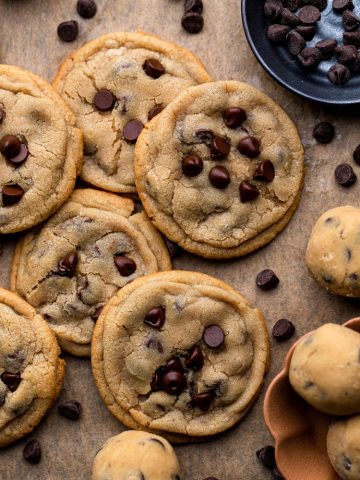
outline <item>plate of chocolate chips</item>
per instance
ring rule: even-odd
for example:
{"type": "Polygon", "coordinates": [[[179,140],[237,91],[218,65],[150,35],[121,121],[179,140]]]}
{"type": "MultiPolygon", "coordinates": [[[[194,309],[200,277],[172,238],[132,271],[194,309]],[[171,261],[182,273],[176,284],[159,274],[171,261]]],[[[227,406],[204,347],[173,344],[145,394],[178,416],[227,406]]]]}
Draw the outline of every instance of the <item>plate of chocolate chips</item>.
{"type": "Polygon", "coordinates": [[[264,69],[285,88],[309,100],[331,105],[349,105],[360,104],[360,1],[354,0],[242,0],[242,16],[245,33],[251,49],[264,69]]]}

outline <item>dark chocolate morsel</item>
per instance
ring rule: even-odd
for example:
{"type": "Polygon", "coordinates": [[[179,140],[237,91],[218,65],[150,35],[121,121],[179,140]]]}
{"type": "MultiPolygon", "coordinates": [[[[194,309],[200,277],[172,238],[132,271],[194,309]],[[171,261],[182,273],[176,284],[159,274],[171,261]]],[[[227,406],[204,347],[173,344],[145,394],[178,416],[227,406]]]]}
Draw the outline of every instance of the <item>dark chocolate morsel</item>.
{"type": "Polygon", "coordinates": [[[6,385],[10,392],[15,392],[17,389],[21,381],[21,378],[20,373],[11,373],[6,371],[2,373],[0,377],[2,382],[6,385]]]}
{"type": "Polygon", "coordinates": [[[360,143],[356,148],[353,153],[353,158],[356,164],[360,165],[360,143]]]}
{"type": "Polygon", "coordinates": [[[78,256],[76,251],[72,251],[59,260],[58,265],[58,269],[56,273],[61,276],[64,276],[71,277],[74,275],[78,259],[78,256]]]}
{"type": "Polygon", "coordinates": [[[191,12],[186,12],[183,16],[181,20],[181,24],[184,29],[185,30],[189,33],[194,34],[198,33],[202,31],[204,25],[204,21],[202,16],[201,14],[196,12],[190,11],[191,12]]]}
{"type": "Polygon", "coordinates": [[[351,76],[349,68],[344,65],[338,63],[331,66],[328,72],[328,76],[331,82],[337,85],[342,85],[348,82],[351,76]]]}
{"type": "Polygon", "coordinates": [[[344,65],[349,66],[355,61],[357,56],[358,50],[354,45],[340,45],[335,48],[335,53],[337,57],[339,63],[344,65]]]}
{"type": "Polygon", "coordinates": [[[158,60],[154,58],[151,58],[146,60],[143,66],[143,68],[146,74],[151,77],[155,79],[157,79],[165,73],[165,69],[162,64],[158,60]]]}
{"type": "Polygon", "coordinates": [[[342,185],[340,186],[348,187],[355,183],[357,179],[357,177],[353,169],[350,164],[344,163],[339,165],[338,165],[335,170],[335,178],[338,184],[342,185]]]}
{"type": "Polygon", "coordinates": [[[348,457],[344,456],[343,461],[343,465],[345,469],[345,470],[350,471],[352,467],[352,462],[348,457]]]}
{"type": "Polygon", "coordinates": [[[136,263],[130,258],[124,255],[115,255],[114,260],[115,264],[119,272],[122,276],[127,277],[133,274],[136,270],[136,263]]]}
{"type": "Polygon", "coordinates": [[[58,411],[60,415],[71,420],[75,421],[79,419],[82,411],[82,408],[81,403],[75,400],[70,400],[68,401],[64,401],[58,404],[58,411]]]}
{"type": "Polygon", "coordinates": [[[212,391],[207,391],[209,392],[205,392],[198,394],[193,394],[192,396],[192,400],[191,402],[192,406],[196,407],[205,412],[208,411],[212,402],[215,398],[215,393],[212,391]]]}
{"type": "Polygon", "coordinates": [[[293,30],[291,31],[290,31],[286,38],[287,48],[291,55],[295,56],[299,55],[301,51],[305,48],[306,44],[305,39],[302,37],[303,36],[294,30],[293,30]]]}
{"type": "Polygon", "coordinates": [[[123,136],[125,140],[132,144],[136,142],[144,126],[141,121],[137,120],[138,119],[134,119],[129,121],[128,121],[123,130],[123,136]]]}
{"type": "Polygon", "coordinates": [[[275,25],[270,25],[267,30],[267,36],[271,43],[276,44],[274,45],[279,45],[285,42],[286,37],[290,31],[292,29],[288,26],[279,24],[273,24],[275,25]]]}
{"type": "Polygon", "coordinates": [[[183,373],[176,371],[171,370],[164,374],[162,378],[162,382],[163,388],[168,394],[174,395],[178,395],[185,389],[187,384],[186,379],[183,373]]]}
{"type": "Polygon", "coordinates": [[[315,126],[313,130],[313,136],[316,140],[318,142],[323,144],[327,144],[331,142],[333,139],[335,135],[335,129],[333,125],[331,123],[327,122],[321,122],[316,125],[315,126]]]}
{"type": "Polygon", "coordinates": [[[333,8],[337,13],[341,13],[345,11],[346,10],[350,10],[354,9],[354,6],[352,0],[333,0],[333,8]]]}
{"type": "Polygon", "coordinates": [[[196,12],[200,14],[203,12],[203,1],[201,0],[185,0],[184,8],[185,12],[196,12]]]}
{"type": "Polygon", "coordinates": [[[210,130],[204,129],[200,129],[195,132],[195,136],[202,142],[208,145],[210,145],[214,137],[214,133],[210,130]]]}
{"type": "Polygon", "coordinates": [[[2,189],[2,196],[3,206],[6,207],[11,206],[19,202],[25,193],[21,186],[17,184],[7,184],[9,185],[4,185],[2,189]]]}
{"type": "Polygon", "coordinates": [[[300,22],[298,16],[292,12],[291,11],[290,9],[286,8],[284,8],[281,15],[281,24],[287,25],[293,27],[297,26],[300,22]]]}
{"type": "Polygon", "coordinates": [[[109,90],[103,89],[104,90],[99,90],[95,95],[93,99],[93,106],[97,109],[101,111],[109,111],[113,109],[116,102],[116,97],[109,90]]]}
{"type": "Polygon", "coordinates": [[[203,334],[203,339],[206,345],[211,348],[217,348],[221,346],[224,342],[225,336],[223,331],[219,326],[215,325],[211,325],[211,326],[206,327],[203,334]]]}
{"type": "Polygon", "coordinates": [[[12,158],[17,156],[20,152],[21,147],[21,143],[18,137],[14,135],[7,135],[3,137],[2,137],[0,141],[0,151],[5,157],[8,160],[12,159],[12,158]]]}
{"type": "Polygon", "coordinates": [[[279,0],[266,0],[264,4],[264,13],[267,18],[271,21],[274,22],[279,21],[281,18],[281,14],[283,9],[283,5],[281,1],[279,0]]]}
{"type": "Polygon", "coordinates": [[[246,203],[250,201],[255,200],[260,194],[260,192],[257,187],[246,181],[242,181],[240,184],[239,189],[240,195],[240,199],[242,203],[246,203]]]}
{"type": "Polygon", "coordinates": [[[78,0],[76,8],[79,15],[83,18],[87,19],[91,18],[95,15],[97,11],[97,7],[95,1],[93,0],[78,0]]]}
{"type": "Polygon", "coordinates": [[[164,106],[160,104],[156,105],[148,112],[148,119],[149,121],[159,114],[160,113],[161,113],[164,108],[164,106]]]}
{"type": "Polygon", "coordinates": [[[159,329],[162,327],[165,321],[165,310],[164,308],[160,306],[156,306],[151,309],[146,315],[143,322],[154,328],[159,329]]]}
{"type": "Polygon", "coordinates": [[[201,349],[199,346],[195,346],[190,350],[189,350],[188,354],[185,360],[185,363],[186,367],[195,370],[199,370],[203,367],[204,363],[204,357],[201,349]]]}
{"type": "Polygon", "coordinates": [[[185,175],[189,177],[193,177],[199,175],[201,172],[203,168],[203,162],[201,158],[195,153],[192,153],[183,158],[182,163],[182,170],[185,175]]]}
{"type": "Polygon", "coordinates": [[[220,189],[224,189],[229,185],[231,180],[230,178],[230,174],[227,168],[220,165],[221,166],[216,166],[211,169],[208,176],[210,182],[215,188],[220,189]]]}
{"type": "Polygon", "coordinates": [[[240,153],[250,158],[256,158],[260,153],[260,144],[258,140],[254,137],[252,136],[248,136],[240,140],[237,147],[240,153]]]}
{"type": "Polygon", "coordinates": [[[316,26],[314,25],[298,25],[295,30],[302,35],[304,39],[308,41],[312,40],[316,33],[316,26]]]}
{"type": "Polygon", "coordinates": [[[358,48],[360,48],[360,30],[356,30],[358,31],[350,32],[346,32],[343,34],[344,42],[344,43],[352,45],[354,45],[358,48]]]}
{"type": "Polygon", "coordinates": [[[349,10],[347,10],[343,12],[343,24],[346,31],[350,32],[355,30],[359,27],[360,23],[360,18],[353,12],[349,10]]]}
{"type": "Polygon", "coordinates": [[[153,392],[160,391],[161,391],[163,387],[162,382],[163,371],[163,367],[159,367],[155,372],[152,378],[151,383],[151,389],[153,392]]]}
{"type": "Polygon", "coordinates": [[[93,321],[96,322],[98,319],[104,307],[102,306],[99,307],[98,306],[90,316],[93,321]]]}
{"type": "Polygon", "coordinates": [[[276,467],[275,454],[275,450],[273,446],[269,445],[262,448],[255,453],[257,457],[266,468],[273,469],[276,467]]]}
{"type": "Polygon", "coordinates": [[[270,269],[265,269],[258,274],[256,278],[256,285],[264,290],[270,290],[276,288],[279,283],[279,279],[275,273],[270,269]]]}
{"type": "Polygon", "coordinates": [[[259,181],[263,181],[270,182],[274,180],[275,175],[275,171],[273,163],[269,160],[265,160],[265,161],[260,162],[253,176],[254,179],[259,181]]]}
{"type": "Polygon", "coordinates": [[[294,12],[298,9],[299,5],[299,0],[283,0],[282,2],[285,8],[287,8],[291,11],[294,12]]]}
{"type": "Polygon", "coordinates": [[[284,341],[290,338],[295,332],[295,328],[293,324],[289,320],[285,319],[279,319],[275,324],[272,330],[272,334],[275,339],[279,341],[284,341]]]}
{"type": "Polygon", "coordinates": [[[214,136],[212,139],[211,143],[210,152],[212,158],[217,160],[221,160],[223,159],[229,154],[230,150],[230,144],[226,138],[218,136],[214,136]]]}
{"type": "Polygon", "coordinates": [[[57,32],[60,39],[65,42],[70,42],[74,41],[77,37],[79,32],[78,27],[78,23],[74,20],[69,20],[71,21],[66,21],[59,24],[57,28],[57,32]]]}
{"type": "Polygon", "coordinates": [[[25,446],[23,450],[23,458],[28,462],[32,464],[36,464],[40,462],[41,458],[41,446],[38,440],[34,439],[28,442],[25,446]]]}
{"type": "Polygon", "coordinates": [[[171,371],[175,371],[180,373],[184,373],[184,368],[179,358],[177,357],[172,357],[166,364],[164,367],[163,374],[165,374],[171,371]]]}
{"type": "Polygon", "coordinates": [[[223,116],[225,123],[228,128],[234,129],[238,127],[246,120],[247,116],[247,115],[244,109],[240,107],[230,107],[223,112],[223,116]]]}

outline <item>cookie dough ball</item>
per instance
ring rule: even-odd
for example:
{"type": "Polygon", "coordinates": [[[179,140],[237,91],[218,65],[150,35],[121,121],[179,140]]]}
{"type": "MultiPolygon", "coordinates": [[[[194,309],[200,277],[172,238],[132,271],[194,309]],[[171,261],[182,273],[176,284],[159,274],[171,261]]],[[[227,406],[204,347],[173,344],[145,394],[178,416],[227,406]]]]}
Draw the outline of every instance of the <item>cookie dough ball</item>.
{"type": "Polygon", "coordinates": [[[336,421],[330,426],[327,438],[327,448],[329,457],[333,467],[341,478],[344,480],[360,480],[360,414],[347,420],[341,421],[336,421]]]}
{"type": "Polygon", "coordinates": [[[170,444],[163,438],[159,436],[140,431],[126,431],[118,435],[109,439],[97,454],[94,460],[93,467],[92,480],[180,480],[180,466],[174,451],[170,444]]]}
{"type": "Polygon", "coordinates": [[[304,338],[297,344],[291,360],[289,376],[291,385],[300,396],[315,408],[322,412],[334,415],[348,415],[360,412],[360,364],[359,360],[360,344],[360,334],[348,328],[332,324],[326,324],[304,338]]]}
{"type": "Polygon", "coordinates": [[[319,218],[314,227],[307,248],[306,257],[306,261],[308,268],[317,282],[329,291],[334,294],[352,297],[360,297],[360,209],[350,206],[342,206],[328,211],[319,218]]]}

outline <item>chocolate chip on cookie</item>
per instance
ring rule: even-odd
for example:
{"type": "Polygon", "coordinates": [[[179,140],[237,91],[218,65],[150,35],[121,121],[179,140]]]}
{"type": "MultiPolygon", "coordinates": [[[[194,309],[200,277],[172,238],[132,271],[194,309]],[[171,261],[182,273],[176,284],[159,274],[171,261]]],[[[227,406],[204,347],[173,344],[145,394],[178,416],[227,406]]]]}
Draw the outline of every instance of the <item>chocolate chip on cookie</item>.
{"type": "Polygon", "coordinates": [[[3,383],[7,386],[10,392],[15,392],[17,389],[21,381],[21,378],[20,373],[15,373],[6,372],[6,371],[1,374],[0,378],[3,383]]]}
{"type": "Polygon", "coordinates": [[[279,341],[284,341],[290,338],[295,332],[295,327],[292,322],[286,319],[279,319],[275,324],[272,330],[272,334],[275,339],[279,341]]]}
{"type": "Polygon", "coordinates": [[[191,406],[196,407],[203,411],[203,412],[207,412],[210,408],[211,404],[216,397],[216,396],[213,390],[201,393],[194,393],[191,398],[191,406]]]}
{"type": "Polygon", "coordinates": [[[270,290],[276,288],[279,283],[279,279],[275,273],[270,269],[265,269],[258,274],[256,278],[256,285],[264,290],[270,290]]]}
{"type": "Polygon", "coordinates": [[[159,114],[160,113],[161,113],[164,108],[164,106],[160,104],[159,105],[155,105],[150,111],[149,109],[148,115],[148,119],[149,121],[159,114]]]}
{"type": "Polygon", "coordinates": [[[14,135],[7,135],[3,137],[2,137],[0,141],[0,151],[4,156],[8,160],[13,158],[17,156],[20,152],[21,147],[21,143],[18,137],[14,135]]]}
{"type": "Polygon", "coordinates": [[[135,261],[130,258],[124,255],[116,255],[114,258],[115,265],[122,276],[126,277],[131,275],[135,272],[137,267],[135,261]]]}
{"type": "Polygon", "coordinates": [[[42,453],[41,446],[38,440],[34,439],[28,442],[25,446],[23,450],[23,458],[28,462],[32,464],[37,464],[40,462],[42,453]]]}
{"type": "Polygon", "coordinates": [[[218,189],[224,189],[229,185],[231,180],[230,178],[230,174],[227,168],[222,166],[215,166],[210,170],[209,175],[209,180],[212,185],[213,186],[218,189]]]}
{"type": "Polygon", "coordinates": [[[191,369],[194,370],[199,370],[203,367],[204,363],[204,356],[200,347],[198,346],[194,346],[188,353],[187,358],[186,356],[185,363],[186,367],[191,369]]]}
{"type": "Polygon", "coordinates": [[[150,58],[145,61],[143,67],[144,70],[147,75],[155,79],[157,79],[162,75],[165,73],[165,69],[161,62],[154,58],[150,58]]]}
{"type": "Polygon", "coordinates": [[[2,196],[3,206],[6,207],[14,205],[18,203],[22,198],[25,192],[21,186],[17,184],[7,184],[9,185],[4,185],[2,189],[2,196]]]}
{"type": "Polygon", "coordinates": [[[72,251],[67,254],[61,259],[59,260],[58,265],[58,269],[56,273],[61,276],[65,276],[70,278],[74,275],[78,259],[78,256],[76,251],[72,251]]]}
{"type": "Polygon", "coordinates": [[[2,124],[5,118],[6,114],[4,109],[2,108],[0,108],[0,125],[2,124]]]}
{"type": "Polygon", "coordinates": [[[203,339],[206,345],[211,348],[217,348],[221,346],[224,342],[225,336],[223,331],[220,327],[216,325],[213,325],[205,328],[203,335],[203,339]]]}
{"type": "Polygon", "coordinates": [[[88,19],[94,17],[97,11],[97,6],[94,0],[78,0],[77,3],[76,8],[79,15],[83,18],[88,19]]]}
{"type": "Polygon", "coordinates": [[[185,175],[189,177],[193,177],[199,175],[201,172],[203,168],[203,162],[201,158],[195,153],[192,153],[183,158],[182,163],[182,170],[185,175]]]}
{"type": "Polygon", "coordinates": [[[260,162],[260,163],[257,167],[256,171],[254,173],[253,178],[256,180],[261,181],[272,182],[274,179],[275,175],[275,171],[273,163],[269,160],[267,160],[260,162]]]}
{"type": "Polygon", "coordinates": [[[231,145],[230,145],[229,141],[225,138],[220,136],[214,136],[211,141],[210,153],[212,158],[217,160],[221,160],[223,159],[229,154],[231,145]]]}
{"type": "Polygon", "coordinates": [[[227,109],[223,112],[223,114],[224,122],[228,128],[234,129],[240,126],[246,120],[247,116],[245,110],[240,107],[231,107],[227,109]]]}
{"type": "Polygon", "coordinates": [[[144,126],[141,121],[137,120],[138,119],[135,119],[128,121],[124,127],[123,132],[123,136],[126,141],[132,144],[136,142],[140,134],[144,127],[144,126]]]}
{"type": "Polygon", "coordinates": [[[338,184],[345,187],[348,187],[352,185],[356,182],[357,178],[357,177],[353,169],[350,164],[345,163],[341,163],[343,164],[338,165],[335,170],[335,178],[338,184]]]}
{"type": "Polygon", "coordinates": [[[103,89],[98,91],[95,95],[93,99],[93,106],[97,109],[101,111],[109,111],[113,109],[116,102],[116,97],[109,90],[103,89]]]}
{"type": "Polygon", "coordinates": [[[163,374],[162,381],[162,385],[165,392],[171,395],[178,395],[186,388],[187,384],[186,379],[184,374],[175,370],[171,370],[163,374]]]}
{"type": "Polygon", "coordinates": [[[154,328],[159,329],[162,327],[165,321],[165,310],[164,308],[160,306],[156,306],[151,309],[146,315],[144,319],[144,322],[154,328]]]}
{"type": "Polygon", "coordinates": [[[81,403],[75,400],[67,400],[69,401],[64,401],[58,404],[58,411],[60,415],[66,418],[71,420],[76,421],[80,418],[82,412],[82,408],[81,403]]]}
{"type": "Polygon", "coordinates": [[[240,153],[250,158],[255,158],[260,155],[261,150],[260,149],[260,143],[256,138],[252,136],[250,136],[243,138],[238,144],[238,149],[240,153]]]}
{"type": "Polygon", "coordinates": [[[256,186],[246,181],[242,181],[239,186],[240,198],[242,203],[246,203],[255,200],[260,194],[260,192],[256,186]]]}
{"type": "Polygon", "coordinates": [[[331,123],[327,122],[321,122],[316,125],[315,126],[313,130],[313,136],[317,142],[324,144],[326,144],[330,143],[333,139],[335,135],[335,129],[333,125],[331,123]]]}
{"type": "Polygon", "coordinates": [[[210,130],[206,129],[200,129],[195,132],[195,136],[202,142],[209,146],[210,146],[212,141],[214,137],[214,133],[210,130]]]}
{"type": "Polygon", "coordinates": [[[60,39],[65,42],[70,42],[74,41],[77,37],[79,32],[78,25],[77,21],[73,20],[69,20],[71,21],[66,21],[59,24],[57,28],[57,32],[60,39]]]}

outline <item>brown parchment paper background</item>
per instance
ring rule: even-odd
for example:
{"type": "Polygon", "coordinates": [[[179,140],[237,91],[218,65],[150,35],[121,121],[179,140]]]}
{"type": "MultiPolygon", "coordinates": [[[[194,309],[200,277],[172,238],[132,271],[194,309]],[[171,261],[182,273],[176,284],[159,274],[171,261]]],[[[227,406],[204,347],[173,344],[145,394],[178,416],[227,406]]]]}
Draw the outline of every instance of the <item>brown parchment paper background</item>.
{"type": "MultiPolygon", "coordinates": [[[[241,23],[240,0],[205,0],[205,28],[199,35],[190,35],[183,31],[180,24],[183,7],[183,0],[97,0],[98,13],[91,21],[78,18],[75,8],[76,0],[0,0],[0,63],[14,64],[30,70],[51,80],[59,64],[67,54],[85,42],[112,31],[133,31],[137,29],[158,34],[191,49],[204,62],[214,79],[234,79],[246,81],[268,93],[287,111],[296,123],[305,146],[307,171],[305,186],[299,209],[287,228],[270,245],[247,257],[229,262],[208,261],[186,254],[175,262],[175,267],[204,272],[220,278],[237,288],[264,312],[270,329],[279,318],[289,318],[297,327],[297,336],[282,345],[271,340],[272,360],[265,387],[280,369],[285,355],[293,340],[311,329],[329,321],[340,323],[360,313],[360,301],[333,297],[322,290],[307,273],[304,261],[305,248],[313,224],[319,215],[329,208],[347,204],[360,206],[359,196],[360,182],[349,189],[343,189],[335,184],[333,171],[338,163],[346,161],[352,164],[351,153],[360,141],[360,118],[313,106],[288,93],[272,81],[257,63],[246,42],[241,23]],[[329,145],[316,145],[311,134],[314,122],[325,119],[335,123],[338,138],[329,145]],[[273,292],[261,292],[255,285],[255,275],[264,268],[274,268],[281,281],[279,287],[273,292]],[[79,20],[80,36],[71,44],[61,43],[55,31],[59,22],[71,19],[79,20]]],[[[83,404],[83,416],[80,422],[72,422],[59,416],[55,406],[29,438],[38,438],[42,445],[44,457],[39,465],[31,466],[21,458],[26,439],[0,451],[0,480],[90,480],[92,459],[103,442],[123,429],[122,425],[112,416],[101,402],[92,379],[89,361],[66,356],[67,365],[65,382],[60,399],[78,399],[83,404]]],[[[273,478],[257,461],[255,451],[272,440],[266,429],[262,414],[264,388],[257,402],[243,421],[229,432],[208,443],[175,447],[186,474],[185,479],[200,480],[213,475],[220,480],[265,480],[273,478]]],[[[8,288],[9,270],[16,237],[2,238],[3,252],[0,258],[0,285],[8,288]]],[[[356,174],[360,175],[360,168],[355,167],[356,174]]]]}

